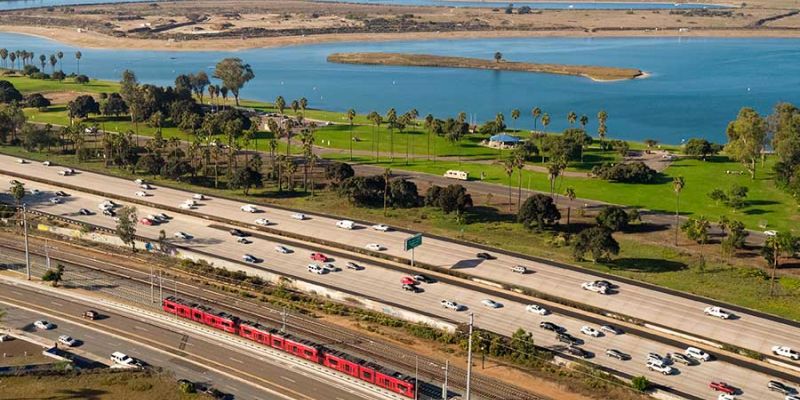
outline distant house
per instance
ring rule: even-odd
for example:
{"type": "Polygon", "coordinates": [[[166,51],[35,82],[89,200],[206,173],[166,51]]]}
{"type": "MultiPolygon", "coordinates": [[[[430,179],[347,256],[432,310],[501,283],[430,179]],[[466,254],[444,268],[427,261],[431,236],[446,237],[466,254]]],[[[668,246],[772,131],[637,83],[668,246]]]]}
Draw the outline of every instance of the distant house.
{"type": "Polygon", "coordinates": [[[503,149],[507,148],[511,148],[518,145],[523,141],[518,137],[506,134],[497,134],[490,137],[488,141],[484,141],[484,144],[490,147],[503,149]]]}

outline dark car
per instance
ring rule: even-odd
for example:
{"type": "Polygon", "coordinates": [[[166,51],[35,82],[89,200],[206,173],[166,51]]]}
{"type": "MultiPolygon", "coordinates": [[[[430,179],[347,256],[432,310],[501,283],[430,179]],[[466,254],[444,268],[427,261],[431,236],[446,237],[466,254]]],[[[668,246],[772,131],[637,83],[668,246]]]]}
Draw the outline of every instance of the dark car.
{"type": "Polygon", "coordinates": [[[422,289],[421,289],[415,285],[407,284],[403,284],[402,286],[403,290],[412,292],[413,293],[418,293],[422,291],[422,289]]]}
{"type": "Polygon", "coordinates": [[[99,315],[96,311],[92,310],[88,310],[83,313],[83,317],[88,319],[91,320],[95,320],[99,318],[99,315]]]}
{"type": "Polygon", "coordinates": [[[566,343],[570,345],[576,345],[581,344],[581,340],[567,333],[559,333],[555,336],[559,342],[566,343]]]}
{"type": "Polygon", "coordinates": [[[56,196],[61,197],[68,197],[71,196],[67,193],[63,191],[56,191],[55,194],[56,196]]]}
{"type": "Polygon", "coordinates": [[[489,253],[483,252],[481,252],[476,254],[476,257],[486,260],[492,260],[497,258],[495,257],[489,253]]]}
{"type": "Polygon", "coordinates": [[[79,211],[79,214],[82,215],[86,216],[93,215],[93,212],[85,208],[81,208],[79,211]]]}
{"type": "Polygon", "coordinates": [[[349,261],[346,263],[346,267],[349,269],[355,270],[357,271],[362,270],[365,268],[355,262],[349,261]]]}
{"type": "Polygon", "coordinates": [[[110,209],[106,209],[102,211],[104,216],[105,215],[111,217],[112,217],[116,216],[116,212],[110,209]]]}
{"type": "Polygon", "coordinates": [[[794,391],[792,388],[778,381],[770,380],[767,386],[770,391],[774,391],[786,395],[792,394],[794,391]]]}
{"type": "Polygon", "coordinates": [[[546,321],[540,323],[539,327],[542,329],[551,331],[556,332],[562,332],[566,331],[566,329],[554,323],[546,321]]]}
{"type": "Polygon", "coordinates": [[[248,236],[246,233],[238,229],[234,228],[235,229],[232,229],[228,232],[233,236],[240,237],[244,237],[248,236]]]}
{"type": "Polygon", "coordinates": [[[218,400],[222,400],[233,399],[232,395],[224,393],[220,391],[208,384],[200,383],[195,384],[198,392],[210,395],[213,399],[218,400]]]}
{"type": "Polygon", "coordinates": [[[626,361],[624,360],[628,360],[632,357],[631,356],[618,350],[614,349],[607,349],[605,353],[606,353],[607,356],[621,360],[626,361]]]}
{"type": "Polygon", "coordinates": [[[420,275],[415,275],[414,278],[416,280],[419,282],[425,283],[429,283],[428,284],[436,282],[435,279],[432,278],[425,275],[419,274],[420,275]]]}
{"type": "Polygon", "coordinates": [[[565,349],[565,352],[571,355],[582,358],[587,359],[587,358],[591,358],[592,354],[579,347],[570,346],[565,349]]]}

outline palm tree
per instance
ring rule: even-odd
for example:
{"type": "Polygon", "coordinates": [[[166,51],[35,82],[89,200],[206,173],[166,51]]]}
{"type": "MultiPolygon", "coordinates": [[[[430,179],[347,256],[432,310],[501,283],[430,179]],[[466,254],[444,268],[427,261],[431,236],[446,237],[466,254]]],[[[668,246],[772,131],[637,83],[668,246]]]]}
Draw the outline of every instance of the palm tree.
{"type": "Polygon", "coordinates": [[[295,114],[296,116],[299,109],[299,104],[298,100],[292,100],[290,104],[290,107],[295,114]]]}
{"type": "Polygon", "coordinates": [[[277,108],[279,112],[279,114],[283,115],[286,104],[285,99],[281,96],[277,96],[275,102],[274,101],[275,108],[277,108]]]}
{"type": "Polygon", "coordinates": [[[63,70],[63,65],[61,62],[62,59],[64,55],[62,51],[58,51],[57,54],[56,54],[59,61],[59,67],[62,72],[63,70]]]}
{"type": "Polygon", "coordinates": [[[602,144],[606,136],[607,131],[606,124],[607,119],[609,115],[603,110],[597,113],[598,125],[598,135],[600,139],[601,143],[601,148],[605,148],[602,144]]]}
{"type": "Polygon", "coordinates": [[[587,125],[589,121],[589,117],[585,115],[582,115],[580,118],[580,123],[583,130],[585,131],[587,125]]]}
{"type": "Polygon", "coordinates": [[[7,49],[5,48],[0,48],[0,59],[2,59],[2,63],[3,67],[6,67],[6,61],[8,57],[9,53],[7,49]]]}
{"type": "Polygon", "coordinates": [[[299,104],[300,108],[302,111],[303,116],[305,116],[305,112],[307,108],[308,104],[308,100],[304,97],[301,97],[300,101],[299,99],[299,104]]]}
{"type": "Polygon", "coordinates": [[[534,121],[534,130],[536,130],[537,126],[537,122],[539,118],[540,118],[542,114],[542,110],[538,107],[534,107],[531,111],[532,116],[534,121]]]}
{"type": "Polygon", "coordinates": [[[82,55],[83,54],[79,51],[78,50],[75,54],[75,56],[77,63],[77,74],[80,75],[80,62],[82,55]]]}
{"type": "Polygon", "coordinates": [[[497,113],[495,119],[495,132],[498,133],[502,131],[501,127],[505,126],[504,125],[504,117],[503,113],[497,113]]]}
{"type": "Polygon", "coordinates": [[[44,73],[47,60],[47,57],[43,54],[42,53],[39,57],[40,62],[42,69],[42,73],[44,73]]]}
{"type": "Polygon", "coordinates": [[[793,255],[798,249],[798,239],[789,232],[777,232],[779,233],[767,237],[764,247],[762,249],[762,254],[772,266],[770,282],[770,297],[775,295],[776,272],[779,265],[779,257],[783,254],[793,255]]]}
{"type": "Polygon", "coordinates": [[[387,113],[386,118],[386,122],[387,122],[390,135],[390,161],[393,161],[394,157],[393,136],[393,130],[397,125],[398,118],[395,108],[390,108],[387,113]]]}
{"type": "Polygon", "coordinates": [[[511,116],[514,121],[516,121],[520,116],[520,110],[518,109],[513,109],[511,112],[511,116]]]}
{"type": "MultiPolygon", "coordinates": [[[[354,109],[351,108],[347,110],[346,115],[347,119],[349,120],[350,134],[349,143],[350,141],[350,161],[354,160],[353,159],[353,144],[354,138],[352,133],[353,127],[353,121],[356,115],[356,113],[354,109]]],[[[304,98],[301,100],[305,100],[304,98]]]]}
{"type": "Polygon", "coordinates": [[[543,126],[543,129],[546,133],[547,127],[551,121],[551,119],[548,113],[544,113],[541,118],[543,126]]]}
{"type": "MultiPolygon", "coordinates": [[[[570,201],[570,202],[574,201],[576,197],[576,193],[573,187],[567,187],[564,194],[570,201]]],[[[570,223],[570,221],[571,207],[569,203],[568,202],[567,213],[567,225],[571,224],[570,223]]]]}
{"type": "Polygon", "coordinates": [[[571,111],[570,111],[567,116],[568,124],[569,122],[570,127],[574,127],[573,126],[577,119],[577,115],[575,112],[571,111]]]}
{"type": "Polygon", "coordinates": [[[385,184],[383,196],[383,213],[385,217],[387,214],[387,207],[388,193],[389,181],[391,177],[391,173],[392,173],[390,168],[386,168],[384,169],[384,173],[383,175],[385,184]]]}
{"type": "Polygon", "coordinates": [[[675,244],[677,247],[678,243],[679,218],[679,206],[680,194],[685,186],[685,182],[683,176],[673,177],[673,190],[676,196],[676,200],[675,225],[675,244]]]}
{"type": "Polygon", "coordinates": [[[431,143],[431,135],[433,130],[433,126],[434,118],[431,114],[427,114],[424,119],[424,126],[427,130],[428,131],[427,140],[427,157],[429,161],[430,159],[430,155],[431,155],[430,151],[431,143]]]}
{"type": "Polygon", "coordinates": [[[503,57],[501,52],[495,52],[494,57],[495,60],[498,64],[502,59],[503,57]]]}
{"type": "Polygon", "coordinates": [[[555,198],[555,183],[556,179],[560,176],[565,167],[564,163],[560,161],[553,161],[548,167],[548,177],[550,185],[550,191],[551,197],[555,198]]]}
{"type": "Polygon", "coordinates": [[[15,51],[17,52],[12,52],[9,54],[9,58],[12,64],[11,70],[12,68],[12,70],[16,69],[16,63],[15,61],[19,52],[20,51],[15,51]]]}
{"type": "Polygon", "coordinates": [[[514,164],[517,169],[518,175],[518,189],[517,210],[519,211],[521,207],[521,196],[522,174],[525,164],[525,160],[528,154],[524,146],[517,146],[512,154],[514,164]]]}
{"type": "Polygon", "coordinates": [[[314,155],[313,150],[314,137],[312,132],[308,129],[304,129],[301,133],[301,139],[303,151],[304,161],[304,166],[303,164],[304,171],[304,175],[303,180],[304,190],[308,191],[308,167],[311,159],[314,155]]]}
{"type": "Polygon", "coordinates": [[[374,129],[382,124],[383,120],[382,116],[375,111],[372,111],[367,117],[373,124],[372,133],[373,131],[373,145],[375,146],[375,150],[376,162],[380,161],[379,160],[379,133],[377,136],[374,129]]]}
{"type": "Polygon", "coordinates": [[[51,66],[51,71],[54,75],[55,71],[55,67],[58,62],[57,57],[54,55],[50,55],[49,61],[51,66]]]}
{"type": "Polygon", "coordinates": [[[515,161],[512,157],[508,157],[502,163],[504,170],[508,177],[508,196],[509,212],[511,212],[513,207],[512,196],[512,189],[511,178],[513,174],[515,167],[515,161]]]}

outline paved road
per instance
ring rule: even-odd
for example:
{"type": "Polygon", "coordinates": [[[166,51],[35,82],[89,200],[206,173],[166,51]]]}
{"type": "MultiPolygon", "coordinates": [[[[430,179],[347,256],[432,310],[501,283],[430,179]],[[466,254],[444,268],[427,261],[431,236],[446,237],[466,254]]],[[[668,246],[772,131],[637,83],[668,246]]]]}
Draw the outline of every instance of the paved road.
{"type": "Polygon", "coordinates": [[[66,334],[82,341],[78,349],[104,359],[115,351],[121,351],[151,365],[163,367],[174,372],[177,377],[199,382],[210,383],[221,390],[234,395],[238,399],[353,399],[355,394],[309,377],[303,372],[281,362],[266,360],[262,355],[230,350],[225,351],[216,344],[189,331],[178,331],[155,325],[147,321],[53,295],[46,292],[0,283],[0,301],[7,312],[3,322],[7,326],[32,332],[37,336],[55,341],[59,335],[66,334]],[[265,380],[275,381],[275,385],[253,383],[247,384],[190,362],[191,356],[203,357],[226,366],[229,371],[241,370],[265,380]],[[87,309],[97,309],[105,318],[90,324],[77,318],[69,318],[62,315],[77,316],[87,309]],[[140,344],[136,336],[156,341],[175,350],[172,355],[140,344]],[[58,328],[48,331],[37,331],[32,326],[32,322],[38,319],[46,319],[56,324],[58,328]],[[103,331],[107,328],[119,332],[130,332],[127,336],[103,331]],[[28,307],[52,309],[48,312],[30,311],[28,307]]]}
{"type": "MultiPolygon", "coordinates": [[[[527,287],[544,293],[595,306],[617,313],[692,333],[696,335],[768,354],[772,346],[780,344],[800,348],[800,327],[740,312],[737,319],[724,321],[704,316],[702,310],[713,302],[698,301],[667,294],[637,285],[621,284],[617,294],[606,296],[579,290],[581,283],[598,278],[590,271],[573,271],[546,263],[534,262],[516,257],[501,255],[495,260],[486,261],[475,258],[478,249],[448,241],[426,238],[422,247],[416,250],[416,259],[421,262],[451,269],[480,278],[527,287]],[[522,276],[510,272],[509,267],[522,264],[537,272],[522,276]]],[[[267,218],[273,223],[272,228],[296,234],[322,238],[357,247],[376,242],[387,247],[386,253],[401,257],[409,257],[402,249],[403,240],[408,237],[408,233],[396,231],[382,233],[367,229],[344,230],[335,228],[336,220],[317,216],[304,222],[290,218],[291,212],[263,207],[266,212],[251,214],[240,211],[241,203],[224,199],[213,199],[202,202],[196,211],[197,215],[210,215],[251,224],[257,218],[267,218]]],[[[137,186],[131,181],[85,172],[67,179],[57,176],[58,167],[46,167],[38,163],[18,165],[12,157],[0,156],[0,166],[10,171],[46,179],[65,179],[64,182],[91,188],[101,188],[110,193],[136,200],[137,186]]],[[[161,187],[145,198],[148,202],[174,207],[190,197],[189,193],[161,187]]],[[[46,202],[47,196],[27,199],[45,210],[74,217],[78,207],[72,204],[76,199],[68,200],[64,205],[52,206],[46,202]]],[[[224,242],[217,234],[193,241],[193,245],[207,248],[224,242]]],[[[86,207],[96,211],[99,198],[93,199],[86,207]]],[[[231,258],[239,258],[247,250],[241,246],[233,246],[241,250],[231,258]]],[[[160,228],[141,228],[144,232],[153,230],[157,233],[160,228]]],[[[30,188],[46,186],[31,182],[30,188]]],[[[157,210],[139,212],[144,216],[157,210]]],[[[186,227],[188,233],[197,234],[193,229],[186,227]]],[[[168,231],[170,236],[178,229],[168,231]]]]}
{"type": "MultiPolygon", "coordinates": [[[[541,320],[551,320],[563,325],[576,334],[585,321],[556,313],[543,318],[524,312],[525,302],[506,302],[504,307],[496,310],[488,309],[480,303],[487,295],[474,291],[466,292],[462,287],[440,283],[425,287],[425,293],[414,295],[400,290],[401,273],[368,265],[364,271],[348,271],[322,275],[308,274],[305,270],[310,250],[298,248],[291,254],[278,254],[272,250],[280,242],[270,238],[253,238],[253,243],[245,245],[235,243],[227,232],[213,228],[204,219],[176,214],[170,222],[159,227],[139,227],[140,234],[157,238],[158,230],[165,229],[170,237],[175,231],[184,231],[196,237],[181,244],[237,260],[245,251],[264,259],[260,265],[289,275],[295,275],[383,299],[451,319],[466,319],[466,315],[447,311],[437,306],[441,298],[455,298],[475,312],[478,325],[507,335],[520,326],[534,332],[537,343],[546,346],[558,346],[553,336],[536,328],[541,320]]],[[[764,386],[768,376],[722,362],[715,362],[693,367],[681,368],[681,374],[668,377],[659,376],[646,371],[643,362],[646,352],[653,351],[663,353],[681,351],[675,347],[628,334],[618,336],[586,339],[585,348],[599,355],[595,361],[633,375],[646,374],[656,381],[703,398],[708,397],[707,382],[716,379],[725,379],[741,386],[747,396],[768,395],[764,386]],[[632,361],[622,362],[602,356],[603,351],[611,346],[634,355],[632,361]]],[[[268,217],[278,223],[275,227],[302,227],[305,234],[326,237],[335,237],[350,244],[360,246],[377,238],[392,251],[398,252],[399,241],[407,235],[396,232],[378,233],[365,229],[347,231],[332,229],[333,222],[317,216],[304,222],[290,219],[287,212],[273,210],[258,214],[246,214],[238,211],[238,204],[224,204],[226,200],[214,199],[204,202],[203,211],[226,217],[243,218],[268,217]]],[[[75,215],[75,211],[82,206],[94,210],[101,199],[96,196],[73,193],[68,201],[59,205],[52,205],[46,201],[47,195],[29,199],[29,204],[44,211],[111,227],[114,223],[108,217],[98,216],[84,217],[75,215]]],[[[464,250],[453,244],[427,241],[419,253],[431,261],[448,262],[433,257],[450,257],[473,249],[464,250]]],[[[493,268],[505,275],[519,280],[519,275],[512,275],[506,270],[513,260],[500,259],[482,264],[469,255],[455,262],[467,270],[480,270],[493,268]]],[[[575,290],[583,279],[576,280],[576,286],[552,282],[548,285],[586,297],[591,300],[623,299],[631,288],[621,287],[619,295],[603,296],[575,290]]],[[[158,188],[148,201],[173,197],[168,204],[176,204],[188,196],[184,193],[171,193],[170,189],[158,188]]],[[[112,179],[101,184],[109,190],[124,195],[125,190],[136,190],[134,183],[112,179]],[[109,185],[118,185],[126,187],[118,190],[109,185]]],[[[541,281],[548,272],[536,266],[537,273],[523,277],[541,281]]],[[[551,272],[553,279],[566,275],[570,272],[557,269],[551,272]]],[[[27,185],[47,191],[56,189],[43,184],[27,185]]],[[[141,216],[158,210],[139,206],[141,216]]],[[[702,316],[699,321],[718,323],[702,316]]],[[[88,174],[69,178],[86,179],[88,174]]],[[[637,299],[628,299],[627,308],[637,299]]],[[[335,260],[341,265],[345,259],[335,260]]]]}

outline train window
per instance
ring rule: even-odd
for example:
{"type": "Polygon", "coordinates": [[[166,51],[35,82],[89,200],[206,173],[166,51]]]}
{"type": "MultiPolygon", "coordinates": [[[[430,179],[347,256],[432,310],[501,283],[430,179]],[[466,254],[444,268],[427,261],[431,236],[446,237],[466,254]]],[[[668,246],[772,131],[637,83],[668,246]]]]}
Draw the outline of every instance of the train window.
{"type": "Polygon", "coordinates": [[[329,362],[330,366],[338,369],[339,367],[339,360],[329,357],[328,360],[328,364],[329,362]]]}

